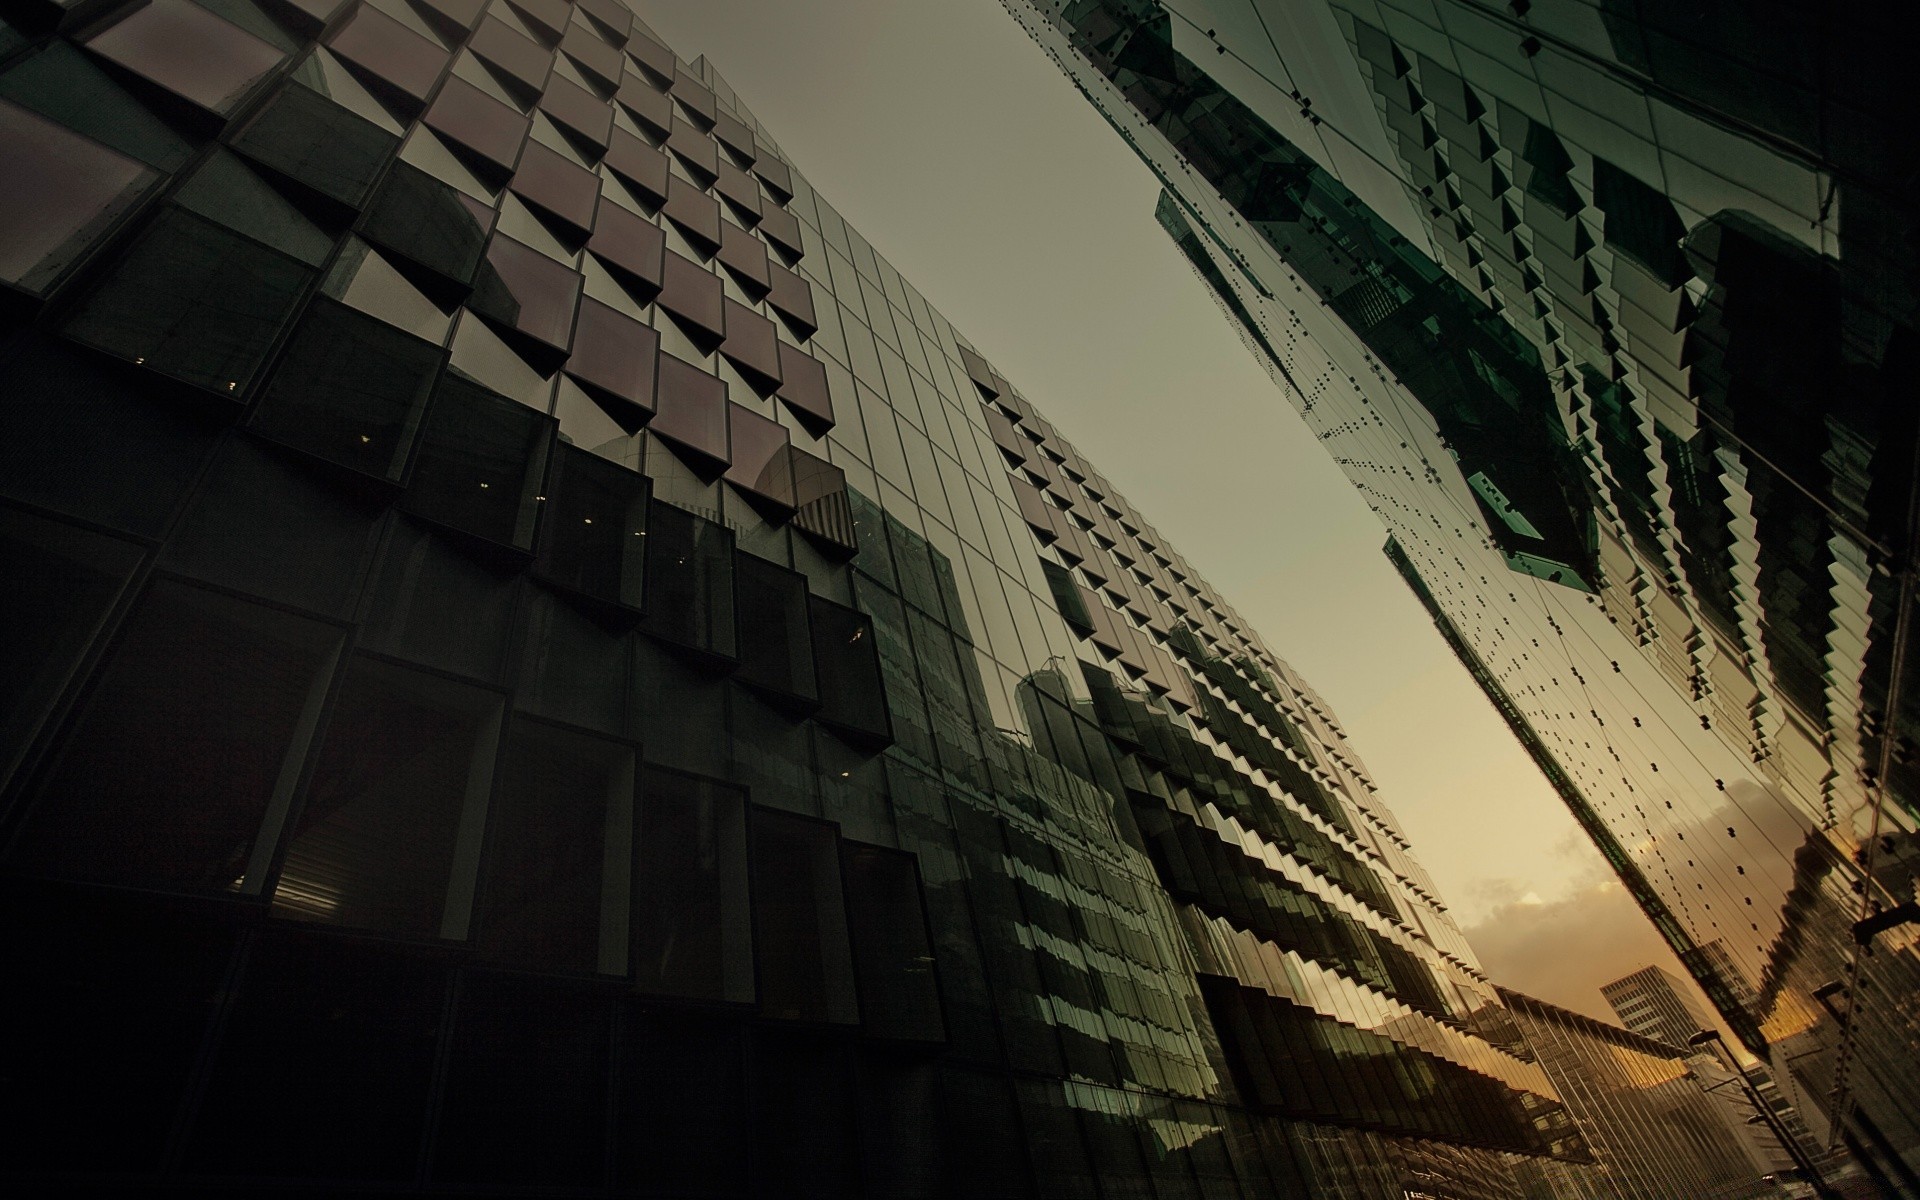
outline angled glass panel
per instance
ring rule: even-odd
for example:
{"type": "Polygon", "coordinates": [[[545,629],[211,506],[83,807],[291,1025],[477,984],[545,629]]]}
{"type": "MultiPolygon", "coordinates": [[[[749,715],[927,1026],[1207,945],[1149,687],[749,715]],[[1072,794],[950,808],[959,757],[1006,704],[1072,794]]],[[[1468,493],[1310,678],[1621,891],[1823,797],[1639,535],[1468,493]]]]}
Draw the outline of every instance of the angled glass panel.
{"type": "Polygon", "coordinates": [[[634,842],[631,972],[636,992],[733,1003],[750,1003],[754,997],[754,914],[749,907],[745,794],[735,788],[670,771],[650,769],[643,771],[634,842]]]}
{"type": "Polygon", "coordinates": [[[642,199],[656,208],[666,202],[670,170],[667,156],[627,131],[616,128],[612,131],[604,163],[642,199]]]}
{"type": "Polygon", "coordinates": [[[649,481],[644,475],[581,448],[568,446],[558,449],[548,484],[536,568],[541,576],[555,585],[605,603],[632,609],[641,607],[648,535],[649,481]]]}
{"type": "Polygon", "coordinates": [[[225,115],[256,82],[284,58],[284,52],[186,0],[153,0],[129,11],[121,20],[87,39],[86,46],[95,53],[210,111],[225,115]]]}
{"type": "Polygon", "coordinates": [[[217,151],[174,193],[174,201],[183,207],[281,251],[313,267],[321,267],[334,248],[334,240],[235,155],[217,151]]]}
{"type": "Polygon", "coordinates": [[[729,221],[722,221],[721,226],[721,245],[718,254],[719,261],[731,270],[743,289],[756,301],[766,296],[771,289],[770,264],[765,245],[749,231],[729,221]]]}
{"type": "Polygon", "coordinates": [[[0,95],[139,161],[164,171],[176,170],[190,158],[194,148],[169,125],[105,73],[101,67],[64,41],[55,41],[0,74],[0,95]]]}
{"type": "Polygon", "coordinates": [[[721,469],[729,462],[726,384],[700,368],[663,352],[657,359],[656,414],[649,430],[672,443],[679,450],[693,456],[694,465],[721,469]]]}
{"type": "Polygon", "coordinates": [[[495,236],[487,255],[488,270],[470,303],[477,312],[554,348],[567,348],[581,287],[580,276],[568,267],[509,237],[495,236]]]}
{"type": "Polygon", "coordinates": [[[273,893],[272,912],[278,917],[419,937],[465,937],[470,914],[473,861],[478,855],[502,714],[500,694],[377,660],[357,657],[350,667],[327,728],[273,893]]]}
{"type": "Polygon", "coordinates": [[[381,479],[397,481],[403,476],[436,374],[445,352],[382,321],[328,300],[316,300],[293,337],[255,412],[252,427],[258,432],[326,460],[381,479]]]}
{"type": "Polygon", "coordinates": [[[601,181],[598,176],[536,140],[529,140],[524,147],[511,186],[514,192],[573,229],[583,238],[592,230],[601,181]]]}
{"type": "Polygon", "coordinates": [[[426,124],[476,155],[503,175],[513,171],[530,128],[530,120],[456,75],[448,79],[424,118],[426,124]]]}
{"type": "Polygon", "coordinates": [[[643,421],[653,412],[659,336],[655,330],[590,297],[582,299],[573,338],[572,351],[566,370],[576,379],[632,408],[634,417],[643,421]]]}
{"type": "Polygon", "coordinates": [[[879,657],[871,620],[856,610],[812,594],[808,600],[814,664],[823,705],[816,716],[822,723],[870,742],[890,740],[890,725],[879,657]]]}
{"type": "Polygon", "coordinates": [[[0,191],[0,280],[33,295],[43,294],[146,193],[159,175],[139,162],[93,142],[13,104],[0,102],[0,160],[6,161],[16,185],[0,191]]]}
{"type": "Polygon", "coordinates": [[[390,521],[384,546],[371,574],[359,640],[361,647],[483,681],[498,682],[511,629],[516,592],[515,576],[502,569],[481,565],[473,556],[455,548],[455,539],[413,520],[390,521]]]}
{"type": "Polygon", "coordinates": [[[393,165],[358,226],[361,235],[392,252],[459,283],[470,283],[482,255],[488,230],[474,202],[422,170],[404,162],[393,165]]]}
{"type": "Polygon", "coordinates": [[[490,821],[489,853],[483,873],[477,927],[481,954],[492,960],[542,971],[625,974],[636,760],[632,746],[517,717],[508,739],[490,821]]]}
{"type": "Polygon", "coordinates": [[[731,461],[724,478],[756,499],[774,507],[782,515],[789,513],[795,505],[789,434],[784,426],[741,405],[729,403],[728,409],[731,461]]]}
{"type": "Polygon", "coordinates": [[[433,407],[402,506],[427,520],[513,550],[531,551],[553,426],[552,418],[466,380],[447,374],[435,390],[433,407]]]}
{"type": "Polygon", "coordinates": [[[772,321],[728,296],[723,304],[725,337],[720,352],[739,369],[750,384],[763,395],[772,393],[781,383],[781,360],[777,335],[772,321]]]}
{"type": "Polygon", "coordinates": [[[363,4],[329,42],[335,54],[364,70],[418,106],[425,103],[449,58],[445,49],[369,4],[363,4]]]}
{"type": "Polygon", "coordinates": [[[718,276],[674,251],[667,251],[663,260],[660,305],[686,325],[690,332],[717,345],[724,337],[723,286],[718,276]]]}
{"type": "Polygon", "coordinates": [[[649,514],[645,613],[641,628],[653,637],[717,658],[732,659],[736,652],[734,601],[734,536],[727,527],[656,499],[649,514]]]}
{"type": "Polygon", "coordinates": [[[580,143],[598,153],[606,151],[612,126],[613,112],[609,104],[579,85],[556,74],[550,81],[538,106],[580,143]]]}
{"type": "Polygon", "coordinates": [[[833,825],[762,808],[753,809],[752,880],[761,1013],[764,1018],[822,1023],[851,1024],[859,1020],[836,831],[833,825]]]}
{"type": "Polygon", "coordinates": [[[560,49],[605,92],[611,92],[618,86],[623,72],[624,57],[619,49],[597,37],[589,27],[576,22],[569,25],[560,43],[560,49]]]}
{"type": "Polygon", "coordinates": [[[835,422],[832,400],[828,390],[826,369],[820,360],[782,341],[777,348],[780,370],[780,385],[777,395],[817,437],[833,427],[835,422]]]}
{"type": "Polygon", "coordinates": [[[262,164],[327,196],[356,207],[364,201],[381,169],[398,145],[399,138],[304,85],[288,84],[232,141],[233,148],[262,164]]]}
{"type": "Polygon", "coordinates": [[[944,1040],[945,1030],[916,857],[913,853],[854,843],[842,843],[842,860],[863,1030],[871,1036],[929,1042],[944,1040]]]}
{"type": "Polygon", "coordinates": [[[806,342],[818,328],[810,283],[800,275],[778,264],[769,264],[769,303],[799,340],[806,342]]]}
{"type": "Polygon", "coordinates": [[[755,687],[801,704],[816,703],[820,697],[814,669],[806,577],[743,552],[736,556],[734,590],[740,663],[739,679],[755,687]]]}
{"type": "Polygon", "coordinates": [[[270,810],[288,804],[319,715],[344,635],[334,627],[164,579],[153,583],[128,618],[23,829],[8,854],[16,866],[59,877],[217,893],[259,888],[264,864],[254,845],[270,810]]]}
{"type": "Polygon", "coordinates": [[[619,736],[629,728],[627,705],[632,695],[630,633],[623,628],[626,622],[606,622],[602,612],[589,613],[572,598],[538,586],[528,590],[528,602],[522,606],[519,640],[521,651],[516,704],[522,710],[579,727],[619,736]]]}
{"type": "Polygon", "coordinates": [[[315,272],[311,268],[180,209],[167,209],[64,325],[66,335],[158,372],[219,393],[237,396],[244,393],[315,272]]]}

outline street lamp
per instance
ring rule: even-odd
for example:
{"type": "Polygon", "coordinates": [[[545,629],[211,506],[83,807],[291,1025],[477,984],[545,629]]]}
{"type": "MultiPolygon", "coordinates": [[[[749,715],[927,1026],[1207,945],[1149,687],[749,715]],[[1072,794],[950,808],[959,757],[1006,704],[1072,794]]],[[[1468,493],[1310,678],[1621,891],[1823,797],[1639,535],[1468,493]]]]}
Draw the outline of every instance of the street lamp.
{"type": "Polygon", "coordinates": [[[1716,1030],[1701,1030],[1688,1039],[1689,1047],[1710,1049],[1718,1059],[1723,1059],[1729,1065],[1755,1111],[1755,1117],[1749,1119],[1748,1124],[1765,1123],[1823,1200],[1841,1200],[1839,1194],[1832,1189],[1796,1140],[1766,1104],[1737,1061],[1726,1048],[1722,1035],[1716,1030]]]}

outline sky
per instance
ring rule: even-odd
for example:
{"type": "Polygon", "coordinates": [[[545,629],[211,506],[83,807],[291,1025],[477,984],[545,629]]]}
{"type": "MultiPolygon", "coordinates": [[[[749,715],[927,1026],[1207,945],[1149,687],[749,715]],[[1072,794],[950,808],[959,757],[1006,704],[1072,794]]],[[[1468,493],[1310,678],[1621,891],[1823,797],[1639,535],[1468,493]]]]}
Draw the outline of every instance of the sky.
{"type": "Polygon", "coordinates": [[[635,0],[635,8],[683,58],[706,56],[814,186],[1091,460],[1331,705],[1495,982],[1612,1021],[1598,985],[1653,962],[1685,976],[1382,555],[1385,531],[1248,351],[1153,217],[1158,182],[995,0],[635,0]]]}

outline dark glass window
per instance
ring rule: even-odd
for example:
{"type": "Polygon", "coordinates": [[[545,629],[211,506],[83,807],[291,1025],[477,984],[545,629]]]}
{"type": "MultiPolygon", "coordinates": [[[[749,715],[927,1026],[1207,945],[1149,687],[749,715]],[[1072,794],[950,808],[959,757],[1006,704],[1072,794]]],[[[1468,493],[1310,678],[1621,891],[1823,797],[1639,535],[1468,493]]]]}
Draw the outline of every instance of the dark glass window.
{"type": "Polygon", "coordinates": [[[450,548],[445,537],[403,518],[391,522],[368,591],[360,637],[360,646],[485,681],[498,681],[514,612],[514,576],[483,566],[450,548]]]}
{"type": "Polygon", "coordinates": [[[233,148],[260,163],[325,195],[357,207],[366,197],[380,171],[399,142],[393,135],[302,84],[286,85],[232,142],[233,148]]]}
{"type": "Polygon", "coordinates": [[[890,736],[886,697],[872,623],[863,613],[812,594],[808,597],[814,661],[823,705],[816,717],[823,723],[863,739],[889,740],[890,736]]]}
{"type": "Polygon", "coordinates": [[[863,1027],[871,1035],[917,1041],[941,1041],[945,1036],[931,943],[928,935],[916,856],[907,852],[853,843],[842,843],[842,860],[863,1027]]]}
{"type": "Polygon", "coordinates": [[[311,268],[181,210],[166,210],[97,290],[88,297],[63,328],[69,336],[154,370],[225,395],[243,395],[314,273],[311,268]]]}
{"type": "Polygon", "coordinates": [[[720,351],[740,369],[748,381],[764,395],[773,392],[780,383],[780,359],[777,336],[773,322],[728,296],[723,305],[726,338],[720,351]]]}
{"type": "Polygon", "coordinates": [[[735,595],[737,634],[741,664],[738,678],[756,687],[803,703],[819,700],[814,670],[805,576],[743,552],[735,557],[735,595]]]}
{"type": "Polygon", "coordinates": [[[554,972],[626,974],[636,758],[632,746],[517,717],[508,741],[492,811],[478,920],[478,944],[486,958],[520,967],[554,972]]]}
{"type": "Polygon", "coordinates": [[[687,1021],[671,1017],[657,1008],[623,1005],[614,1145],[616,1186],[622,1194],[747,1196],[750,1155],[748,1135],[749,1108],[744,1026],[736,1022],[687,1021]]]}
{"type": "Polygon", "coordinates": [[[424,118],[426,124],[481,158],[503,177],[512,172],[529,131],[530,120],[461,78],[455,76],[448,79],[424,118]]]}
{"type": "Polygon", "coordinates": [[[0,155],[18,179],[31,184],[0,189],[0,283],[10,283],[35,296],[46,292],[148,189],[159,176],[135,160],[90,141],[15,105],[0,102],[0,155]]]}
{"type": "Polygon", "coordinates": [[[116,367],[62,339],[22,334],[0,349],[0,374],[7,392],[7,436],[0,440],[0,493],[119,530],[152,536],[164,529],[214,443],[218,426],[183,420],[172,406],[157,405],[116,367]]]}
{"type": "Polygon", "coordinates": [[[694,650],[724,658],[734,658],[736,648],[734,609],[734,538],[730,529],[669,504],[655,501],[648,517],[649,542],[644,629],[651,635],[694,650]]]}
{"type": "Polygon", "coordinates": [[[177,525],[161,559],[162,567],[330,616],[346,617],[358,593],[362,571],[378,536],[379,511],[341,497],[338,488],[249,441],[235,438],[226,443],[177,525]]]}
{"type": "Polygon", "coordinates": [[[184,165],[194,152],[190,144],[80,52],[64,41],[54,41],[0,75],[0,95],[143,163],[170,172],[184,165]]]}
{"type": "Polygon", "coordinates": [[[155,582],[130,614],[10,856],[19,865],[57,876],[214,892],[259,888],[266,862],[254,844],[268,811],[285,812],[343,640],[338,629],[165,579],[155,582]]]}
{"type": "Polygon", "coordinates": [[[447,51],[371,5],[361,5],[328,42],[335,53],[390,86],[388,90],[423,105],[448,60],[447,51]]]}
{"type": "Polygon", "coordinates": [[[204,108],[223,115],[231,110],[246,91],[284,58],[283,51],[256,38],[188,0],[155,0],[128,11],[122,19],[87,39],[86,46],[95,53],[204,108]]]}
{"type": "Polygon", "coordinates": [[[859,1020],[841,879],[837,833],[831,824],[758,807],[753,811],[752,882],[761,1015],[772,1019],[851,1024],[859,1020]]]}
{"type": "Polygon", "coordinates": [[[0,786],[4,786],[78,662],[99,632],[145,554],[140,548],[121,540],[0,506],[0,550],[10,565],[11,581],[0,597],[0,786]]]}
{"type": "Polygon", "coordinates": [[[462,978],[455,1014],[442,1111],[436,1130],[433,1175],[436,1180],[485,1186],[597,1188],[605,1168],[611,1024],[605,1001],[591,992],[550,981],[473,971],[462,978]]]}
{"type": "Polygon", "coordinates": [[[587,248],[612,269],[623,284],[643,303],[650,302],[661,288],[664,257],[665,234],[656,226],[603,196],[599,205],[594,232],[587,248]]]}
{"type": "Polygon", "coordinates": [[[568,345],[582,280],[574,271],[532,248],[503,235],[496,235],[489,249],[482,281],[469,303],[474,311],[551,347],[564,350],[568,345]]]}
{"type": "Polygon", "coordinates": [[[834,411],[824,365],[806,352],[782,342],[778,347],[780,386],[777,394],[816,436],[821,436],[835,425],[834,411]]]}
{"type": "Polygon", "coordinates": [[[35,1171],[152,1172],[159,1167],[173,1120],[218,1002],[232,953],[232,931],[114,895],[66,892],[49,895],[10,887],[4,897],[6,920],[0,923],[0,953],[8,965],[8,986],[0,1003],[0,1017],[9,1029],[33,1032],[12,1039],[0,1092],[0,1116],[8,1132],[8,1170],[16,1174],[35,1171]]]}
{"type": "Polygon", "coordinates": [[[537,587],[530,590],[521,625],[521,663],[517,704],[528,712],[582,727],[619,735],[628,727],[626,705],[631,690],[629,645],[631,638],[624,628],[605,624],[555,593],[537,587]]]}
{"type": "Polygon", "coordinates": [[[664,352],[657,357],[656,414],[649,429],[690,454],[702,465],[722,468],[729,462],[726,384],[700,368],[664,352]]]}
{"type": "Polygon", "coordinates": [[[637,609],[641,604],[648,531],[649,485],[646,477],[579,447],[562,447],[555,456],[542,523],[537,571],[555,585],[607,603],[637,609]]]}
{"type": "Polygon", "coordinates": [[[655,330],[588,296],[581,301],[567,372],[577,380],[622,403],[636,421],[644,421],[653,411],[659,336],[655,330]]]}
{"type": "Polygon", "coordinates": [[[533,205],[570,228],[583,241],[592,230],[601,181],[597,175],[536,140],[529,140],[524,146],[512,183],[512,190],[533,205]]]}
{"type": "Polygon", "coordinates": [[[754,999],[754,928],[769,931],[749,908],[745,797],[739,790],[699,778],[650,768],[643,773],[635,836],[631,966],[635,989],[643,993],[744,1004],[754,999]]]}
{"type": "Polygon", "coordinates": [[[740,405],[729,403],[728,410],[732,461],[724,476],[730,483],[778,510],[783,515],[790,514],[795,504],[789,433],[783,426],[740,405]]]}
{"type": "Polygon", "coordinates": [[[251,953],[228,1016],[186,1156],[191,1171],[240,1175],[412,1180],[416,1165],[448,987],[446,968],[406,953],[312,932],[282,929],[265,932],[251,953]]]}
{"type": "Polygon", "coordinates": [[[322,267],[334,249],[334,237],[318,227],[240,159],[221,151],[208,158],[177,191],[173,197],[180,206],[254,239],[314,267],[322,267]]]}
{"type": "Polygon", "coordinates": [[[357,658],[351,664],[318,753],[310,785],[274,889],[273,913],[281,917],[426,938],[464,939],[470,918],[472,891],[503,706],[499,694],[375,659],[357,658]]]}
{"type": "Polygon", "coordinates": [[[488,229],[461,194],[430,175],[406,163],[398,163],[388,172],[359,225],[359,232],[371,242],[461,284],[471,283],[485,245],[488,229]]]}
{"type": "Polygon", "coordinates": [[[441,381],[403,506],[424,518],[502,546],[530,551],[554,423],[546,415],[451,374],[441,381]]]}
{"type": "Polygon", "coordinates": [[[1668,197],[1603,159],[1594,159],[1594,205],[1605,214],[1604,237],[1609,247],[1623,252],[1669,287],[1678,287],[1692,276],[1680,244],[1688,231],[1668,197]]]}
{"type": "Polygon", "coordinates": [[[325,299],[314,302],[290,343],[257,408],[252,425],[258,432],[321,458],[382,479],[398,481],[404,472],[443,353],[438,347],[407,334],[382,321],[325,299]]]}

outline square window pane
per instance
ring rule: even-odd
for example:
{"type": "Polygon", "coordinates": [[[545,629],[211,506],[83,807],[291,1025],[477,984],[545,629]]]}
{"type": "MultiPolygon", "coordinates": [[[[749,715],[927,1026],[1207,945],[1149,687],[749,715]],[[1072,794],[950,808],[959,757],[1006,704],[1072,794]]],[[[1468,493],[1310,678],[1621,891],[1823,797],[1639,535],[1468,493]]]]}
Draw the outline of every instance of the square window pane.
{"type": "Polygon", "coordinates": [[[530,120],[462,78],[449,77],[424,118],[427,125],[479,157],[501,175],[511,173],[530,130],[530,120]]]}
{"type": "Polygon", "coordinates": [[[647,419],[653,412],[659,337],[655,330],[596,300],[583,297],[574,334],[572,352],[566,369],[571,376],[630,409],[636,423],[647,419]]]}
{"type": "Polygon", "coordinates": [[[487,263],[470,304],[474,311],[552,348],[567,349],[582,284],[579,274],[523,243],[497,234],[488,250],[487,263]]]}
{"type": "Polygon", "coordinates": [[[649,430],[669,441],[684,455],[690,455],[696,465],[722,470],[729,461],[726,383],[694,365],[664,353],[658,356],[656,392],[656,413],[649,430]]]}
{"type": "Polygon", "coordinates": [[[246,391],[314,272],[297,260],[274,252],[180,209],[168,208],[89,297],[63,327],[68,336],[164,374],[219,393],[238,397],[246,391]]]}
{"type": "Polygon", "coordinates": [[[530,552],[554,424],[548,416],[471,382],[448,375],[435,390],[433,408],[403,503],[404,508],[430,521],[504,547],[530,552]]]}
{"type": "Polygon", "coordinates": [[[328,300],[316,301],[292,339],[258,407],[251,425],[257,432],[324,459],[377,478],[396,482],[402,478],[444,351],[377,319],[328,300]]]}
{"type": "Polygon", "coordinates": [[[464,938],[481,833],[503,703],[496,693],[377,660],[356,657],[337,699],[273,894],[272,912],[280,917],[425,938],[464,938]]]}
{"type": "Polygon", "coordinates": [[[625,974],[636,760],[632,746],[517,717],[508,741],[490,819],[488,858],[482,881],[478,931],[479,950],[488,959],[540,971],[625,974]]]}
{"type": "Polygon", "coordinates": [[[473,202],[431,175],[403,161],[391,168],[358,227],[366,239],[456,282],[470,284],[486,243],[488,227],[474,211],[473,202]]]}
{"type": "Polygon", "coordinates": [[[256,859],[253,845],[271,805],[288,802],[343,639],[339,629],[162,578],[155,582],[130,614],[9,858],[17,868],[62,877],[226,894],[245,886],[256,859]]]}
{"type": "Polygon", "coordinates": [[[597,175],[536,140],[529,140],[524,147],[511,186],[515,193],[574,230],[584,239],[592,229],[601,181],[597,175]]]}
{"type": "Polygon", "coordinates": [[[400,139],[308,87],[292,83],[281,90],[232,142],[234,149],[321,194],[357,207],[364,199],[400,139]]]}
{"type": "Polygon", "coordinates": [[[0,191],[0,283],[12,283],[31,295],[43,295],[160,177],[140,163],[86,139],[13,104],[0,102],[0,161],[7,162],[15,184],[0,191]]]}
{"type": "Polygon", "coordinates": [[[560,587],[608,604],[636,610],[641,606],[648,531],[649,480],[643,475],[578,447],[562,447],[555,457],[542,524],[537,569],[541,577],[560,587]]]}
{"type": "Polygon", "coordinates": [[[329,44],[336,54],[390,86],[386,89],[419,104],[425,103],[448,60],[447,51],[371,5],[362,5],[331,38],[329,44]]]}
{"type": "Polygon", "coordinates": [[[163,171],[175,171],[191,158],[194,147],[107,74],[100,66],[67,43],[55,40],[0,75],[0,95],[139,161],[163,171]]]}
{"type": "Polygon", "coordinates": [[[769,1019],[848,1024],[859,1021],[835,826],[827,823],[757,807],[753,811],[752,878],[761,1015],[769,1019]]]}
{"type": "Polygon", "coordinates": [[[735,598],[741,681],[780,697],[804,703],[818,703],[808,611],[808,594],[805,576],[746,553],[738,553],[735,565],[735,598]]]}
{"type": "Polygon", "coordinates": [[[729,403],[728,408],[731,462],[723,478],[768,505],[782,518],[790,514],[794,506],[794,495],[790,435],[784,426],[743,406],[729,403]]]}
{"type": "Polygon", "coordinates": [[[753,927],[749,904],[745,797],[738,789],[674,772],[650,769],[643,772],[635,838],[631,966],[635,989],[641,993],[738,1003],[750,1002],[754,998],[753,927]]]}
{"type": "Polygon", "coordinates": [[[151,0],[87,40],[88,49],[202,107],[223,115],[231,110],[245,92],[285,57],[281,50],[247,33],[188,0],[151,0]]]}

